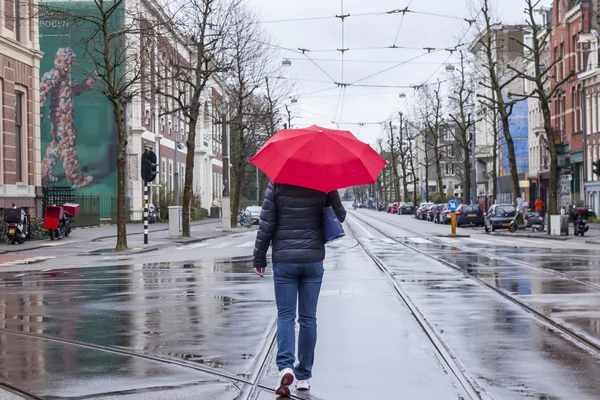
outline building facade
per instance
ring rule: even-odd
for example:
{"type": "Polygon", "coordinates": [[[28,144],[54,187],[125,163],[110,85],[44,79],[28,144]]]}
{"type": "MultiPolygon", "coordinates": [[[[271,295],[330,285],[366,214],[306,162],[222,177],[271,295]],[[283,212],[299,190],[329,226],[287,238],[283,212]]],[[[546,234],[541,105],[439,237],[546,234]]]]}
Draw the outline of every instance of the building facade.
{"type": "Polygon", "coordinates": [[[40,61],[42,54],[39,49],[38,32],[38,20],[34,4],[23,0],[0,0],[0,74],[0,209],[14,205],[27,208],[29,214],[39,216],[41,211],[41,204],[39,200],[41,193],[39,102],[39,86],[38,81],[40,61]]]}
{"type": "MultiPolygon", "coordinates": [[[[554,67],[552,84],[562,81],[572,73],[571,77],[564,82],[551,100],[552,122],[557,137],[556,142],[559,155],[559,204],[578,203],[584,199],[584,130],[582,114],[583,85],[577,74],[583,72],[585,68],[584,53],[581,49],[579,36],[590,32],[591,26],[591,1],[579,0],[554,0],[552,11],[552,29],[549,41],[550,63],[557,62],[554,67]]],[[[598,96],[592,91],[585,96],[585,113],[591,117],[585,119],[589,133],[596,133],[600,128],[597,118],[598,96]]]]}
{"type": "MultiPolygon", "coordinates": [[[[477,122],[475,130],[476,146],[475,150],[477,191],[478,197],[490,197],[493,192],[494,167],[497,173],[498,199],[502,201],[510,201],[514,199],[507,159],[507,148],[498,114],[477,102],[476,107],[477,122]],[[494,150],[497,156],[494,164],[494,150]]],[[[524,34],[521,26],[505,25],[495,25],[492,30],[493,59],[497,62],[496,73],[502,83],[512,79],[515,73],[509,69],[508,65],[517,68],[524,68],[524,59],[523,48],[515,39],[523,42],[524,34]]],[[[514,142],[522,192],[516,197],[527,197],[529,182],[525,179],[528,175],[528,127],[527,102],[521,102],[514,106],[509,122],[514,142]]],[[[470,44],[469,51],[474,55],[474,60],[476,96],[480,98],[484,97],[493,98],[489,75],[484,66],[487,64],[485,50],[482,43],[486,38],[483,33],[470,44]]],[[[510,93],[518,95],[524,93],[524,80],[516,79],[504,88],[503,95],[508,102],[510,93]]]]}

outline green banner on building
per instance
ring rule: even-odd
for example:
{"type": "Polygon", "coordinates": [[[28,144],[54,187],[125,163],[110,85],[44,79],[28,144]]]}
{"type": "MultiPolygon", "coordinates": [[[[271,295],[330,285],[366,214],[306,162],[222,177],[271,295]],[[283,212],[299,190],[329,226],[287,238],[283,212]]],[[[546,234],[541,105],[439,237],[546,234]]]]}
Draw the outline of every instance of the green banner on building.
{"type": "MultiPolygon", "coordinates": [[[[43,186],[69,186],[74,188],[78,194],[90,194],[108,196],[117,195],[117,180],[116,161],[118,137],[111,104],[101,92],[103,85],[96,72],[97,68],[90,54],[92,38],[98,29],[92,22],[85,22],[83,17],[97,17],[101,15],[95,2],[41,2],[39,19],[40,47],[44,53],[40,68],[41,143],[42,171],[43,186]]],[[[124,20],[122,11],[115,13],[113,29],[124,20]]]]}

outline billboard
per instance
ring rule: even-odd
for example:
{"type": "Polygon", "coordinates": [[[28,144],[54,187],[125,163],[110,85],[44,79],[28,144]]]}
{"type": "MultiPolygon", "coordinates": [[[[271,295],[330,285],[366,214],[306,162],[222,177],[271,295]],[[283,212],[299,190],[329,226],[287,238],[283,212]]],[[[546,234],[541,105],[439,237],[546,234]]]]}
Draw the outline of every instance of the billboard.
{"type": "MultiPolygon", "coordinates": [[[[101,92],[102,83],[96,72],[97,68],[88,52],[91,35],[98,29],[92,23],[73,17],[79,15],[98,17],[100,13],[94,2],[40,2],[39,22],[40,48],[44,54],[40,64],[40,97],[42,182],[43,186],[69,186],[75,189],[77,194],[90,194],[108,196],[117,195],[117,178],[116,163],[118,138],[112,105],[101,92]]],[[[118,19],[123,20],[121,12],[118,19]]]]}

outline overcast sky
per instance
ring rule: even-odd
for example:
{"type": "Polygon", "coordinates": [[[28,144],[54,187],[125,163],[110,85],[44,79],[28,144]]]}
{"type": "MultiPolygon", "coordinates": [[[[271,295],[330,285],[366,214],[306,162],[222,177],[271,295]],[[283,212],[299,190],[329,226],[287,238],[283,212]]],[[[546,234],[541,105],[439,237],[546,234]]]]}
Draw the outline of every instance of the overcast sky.
{"type": "MultiPolygon", "coordinates": [[[[446,48],[456,46],[470,24],[458,18],[470,18],[472,13],[467,4],[477,0],[343,0],[344,14],[352,15],[345,20],[344,47],[349,49],[345,54],[342,73],[341,53],[334,50],[342,48],[342,22],[337,18],[263,24],[276,45],[291,49],[304,48],[312,50],[308,55],[318,66],[301,54],[280,49],[281,59],[290,58],[293,65],[285,70],[287,77],[297,79],[298,103],[293,105],[294,127],[300,127],[315,124],[333,128],[331,120],[340,121],[339,129],[347,129],[358,135],[360,139],[373,144],[382,133],[382,126],[375,124],[356,125],[383,121],[403,107],[409,110],[413,90],[389,87],[346,87],[345,92],[335,86],[331,78],[337,82],[370,85],[405,86],[420,84],[430,77],[445,79],[445,69],[440,66],[449,55],[446,51],[426,53],[422,47],[446,48]],[[404,18],[401,13],[365,16],[351,16],[363,13],[376,13],[405,8],[410,4],[409,10],[459,17],[452,19],[408,12],[404,18]],[[418,59],[367,79],[371,75],[420,55],[418,59]],[[418,49],[384,49],[362,50],[360,48],[382,48],[395,45],[418,49]],[[400,93],[407,94],[405,99],[400,98],[400,93]]],[[[342,0],[250,0],[265,22],[290,19],[341,15],[342,0]]],[[[524,22],[524,0],[499,0],[496,5],[500,21],[507,24],[524,22]]],[[[471,39],[476,29],[474,24],[466,37],[471,39]]]]}

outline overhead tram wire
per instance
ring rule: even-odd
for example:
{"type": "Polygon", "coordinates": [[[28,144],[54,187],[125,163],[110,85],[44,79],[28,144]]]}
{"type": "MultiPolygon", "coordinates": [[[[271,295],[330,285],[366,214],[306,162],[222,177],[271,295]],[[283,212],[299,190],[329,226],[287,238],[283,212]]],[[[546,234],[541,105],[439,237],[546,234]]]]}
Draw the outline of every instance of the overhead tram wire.
{"type": "MultiPolygon", "coordinates": [[[[393,46],[395,49],[398,40],[401,29],[404,19],[406,15],[406,12],[403,12],[399,24],[396,34],[395,40],[394,41],[393,46]]],[[[405,9],[407,11],[414,0],[410,0],[410,1],[405,9]]]]}
{"type": "MultiPolygon", "coordinates": [[[[397,114],[405,109],[406,105],[413,99],[416,93],[416,90],[413,90],[409,97],[405,99],[402,106],[396,111],[387,118],[381,123],[384,123],[392,118],[397,114]]],[[[425,80],[423,84],[419,85],[419,87],[426,85],[432,78],[436,75],[443,65],[445,65],[452,56],[452,51],[441,65],[425,80]]],[[[465,31],[461,38],[460,37],[459,43],[462,43],[470,30],[473,24],[471,21],[476,21],[482,11],[479,11],[476,16],[474,20],[469,20],[469,26],[465,31]]]]}
{"type": "MultiPolygon", "coordinates": [[[[344,12],[344,0],[340,0],[341,6],[341,15],[337,16],[341,21],[341,48],[337,50],[341,52],[341,89],[341,108],[339,118],[342,118],[343,114],[345,99],[346,88],[344,74],[344,66],[345,53],[348,49],[345,46],[345,19],[347,16],[344,12]]],[[[333,117],[337,120],[337,114],[333,117]]],[[[335,112],[337,113],[337,108],[335,112]]]]}
{"type": "MultiPolygon", "coordinates": [[[[475,21],[471,19],[454,15],[443,14],[411,10],[407,7],[404,9],[394,9],[386,11],[348,14],[348,17],[384,16],[402,13],[404,14],[408,13],[417,15],[421,15],[465,21],[471,25],[475,21]]],[[[272,20],[257,22],[260,24],[268,24],[279,23],[296,22],[331,19],[338,18],[334,15],[328,15],[326,16],[319,16],[295,18],[288,19],[272,20]]]]}

